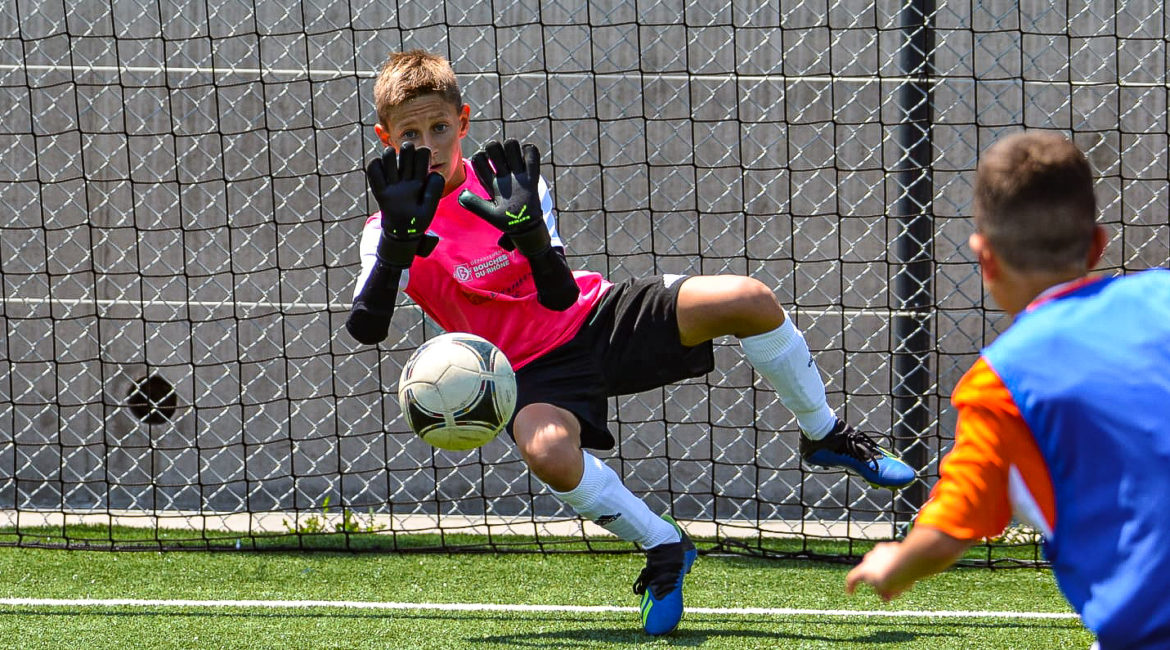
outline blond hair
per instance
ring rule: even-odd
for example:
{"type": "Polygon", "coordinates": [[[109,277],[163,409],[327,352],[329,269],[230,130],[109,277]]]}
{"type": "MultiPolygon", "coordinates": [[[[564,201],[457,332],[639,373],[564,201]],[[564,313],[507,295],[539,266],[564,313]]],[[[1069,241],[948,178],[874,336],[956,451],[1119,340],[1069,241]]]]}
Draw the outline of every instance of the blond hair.
{"type": "Polygon", "coordinates": [[[976,226],[997,254],[1010,266],[1020,271],[1062,272],[1083,267],[1093,241],[1097,210],[1092,171],[1084,154],[1070,140],[1055,132],[1029,131],[1011,135],[999,140],[981,156],[977,165],[974,194],[974,213],[976,226]]]}
{"type": "Polygon", "coordinates": [[[381,67],[374,88],[374,99],[379,121],[384,127],[389,126],[389,116],[391,111],[405,103],[422,95],[437,94],[456,107],[462,107],[461,94],[453,68],[446,58],[417,49],[403,52],[392,52],[381,67]]]}

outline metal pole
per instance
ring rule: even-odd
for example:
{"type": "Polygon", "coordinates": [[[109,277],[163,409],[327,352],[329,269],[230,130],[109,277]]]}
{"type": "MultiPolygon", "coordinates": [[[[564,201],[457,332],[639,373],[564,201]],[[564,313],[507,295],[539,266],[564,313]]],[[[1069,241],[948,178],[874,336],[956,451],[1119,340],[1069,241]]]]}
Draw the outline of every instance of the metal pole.
{"type": "MultiPolygon", "coordinates": [[[[906,462],[921,471],[928,460],[927,446],[922,439],[931,425],[931,415],[926,400],[932,381],[929,359],[933,344],[931,326],[933,259],[932,93],[931,84],[933,37],[931,21],[936,8],[933,0],[908,0],[899,12],[899,25],[904,39],[897,57],[901,74],[908,79],[898,87],[896,98],[900,119],[895,128],[895,141],[898,147],[897,159],[893,168],[897,193],[891,216],[896,222],[892,286],[895,315],[893,321],[893,371],[894,445],[906,462]]],[[[922,480],[899,492],[895,505],[895,520],[898,525],[908,524],[928,495],[922,480]]]]}

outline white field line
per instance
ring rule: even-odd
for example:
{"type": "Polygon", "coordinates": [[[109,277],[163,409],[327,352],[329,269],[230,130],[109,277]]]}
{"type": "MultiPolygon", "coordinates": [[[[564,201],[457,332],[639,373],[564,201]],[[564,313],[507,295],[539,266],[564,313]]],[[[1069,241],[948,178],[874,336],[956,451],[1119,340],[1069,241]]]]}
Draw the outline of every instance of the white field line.
{"type": "MultiPolygon", "coordinates": [[[[225,608],[360,609],[364,610],[465,611],[583,613],[637,613],[637,607],[509,604],[481,603],[418,603],[300,600],[183,600],[117,599],[68,599],[0,598],[0,606],[84,607],[152,607],[203,608],[225,608]]],[[[789,608],[716,608],[689,607],[685,610],[691,614],[763,616],[869,617],[874,618],[964,618],[987,619],[1078,619],[1075,613],[1045,612],[983,611],[942,610],[938,611],[900,610],[879,611],[867,610],[828,610],[789,608]]]]}

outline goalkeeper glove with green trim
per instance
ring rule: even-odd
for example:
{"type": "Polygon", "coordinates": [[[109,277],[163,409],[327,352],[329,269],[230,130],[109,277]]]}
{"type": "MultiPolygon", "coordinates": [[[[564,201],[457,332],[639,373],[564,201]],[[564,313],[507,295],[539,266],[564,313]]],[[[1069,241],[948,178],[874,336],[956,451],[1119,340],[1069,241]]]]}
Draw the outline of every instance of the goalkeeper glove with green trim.
{"type": "Polygon", "coordinates": [[[401,269],[409,268],[415,255],[424,257],[432,251],[439,240],[426,232],[435,214],[444,186],[444,178],[436,172],[429,172],[430,150],[424,147],[416,149],[411,142],[401,144],[399,151],[387,147],[381,156],[371,161],[366,170],[368,184],[382,214],[382,234],[377,251],[378,259],[390,267],[401,269]]]}
{"type": "Polygon", "coordinates": [[[491,141],[471,158],[471,163],[478,179],[490,196],[486,200],[464,189],[458,200],[463,207],[503,232],[498,244],[508,250],[518,249],[529,260],[539,303],[549,309],[563,311],[573,305],[579,297],[580,290],[561,250],[552,246],[550,232],[545,222],[539,193],[540,155],[537,148],[529,143],[522,146],[513,138],[502,143],[491,141]]]}
{"type": "Polygon", "coordinates": [[[439,240],[425,232],[433,219],[444,185],[443,176],[429,171],[430,151],[426,148],[415,149],[411,143],[404,143],[397,152],[388,147],[381,156],[371,161],[366,170],[369,187],[381,211],[382,231],[376,253],[377,259],[365,284],[354,301],[345,325],[348,332],[361,343],[374,345],[386,338],[395,304],[401,272],[409,268],[415,256],[427,256],[439,240]]]}
{"type": "Polygon", "coordinates": [[[465,189],[458,198],[460,204],[504,233],[499,242],[506,250],[518,249],[528,257],[541,256],[551,245],[551,238],[545,222],[539,194],[540,156],[538,149],[532,144],[521,145],[515,139],[509,139],[502,144],[494,141],[487,143],[484,149],[472,156],[471,163],[477,177],[489,195],[486,200],[465,189]]]}

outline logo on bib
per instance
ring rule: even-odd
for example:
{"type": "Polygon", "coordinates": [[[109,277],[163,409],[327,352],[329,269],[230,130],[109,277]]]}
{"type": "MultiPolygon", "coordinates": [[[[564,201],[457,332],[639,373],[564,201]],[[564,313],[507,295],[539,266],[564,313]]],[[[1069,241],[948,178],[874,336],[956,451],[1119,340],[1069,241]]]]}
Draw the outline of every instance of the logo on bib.
{"type": "Polygon", "coordinates": [[[467,264],[459,264],[454,269],[454,276],[457,281],[465,283],[473,279],[481,278],[510,265],[510,260],[506,252],[479,259],[467,264]]]}

